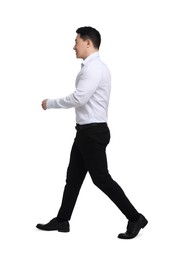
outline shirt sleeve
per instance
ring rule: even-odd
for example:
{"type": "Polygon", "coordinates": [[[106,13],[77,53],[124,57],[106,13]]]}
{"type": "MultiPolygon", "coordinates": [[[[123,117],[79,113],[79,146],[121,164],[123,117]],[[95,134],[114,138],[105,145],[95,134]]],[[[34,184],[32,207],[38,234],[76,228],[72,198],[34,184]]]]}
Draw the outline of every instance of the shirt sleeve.
{"type": "Polygon", "coordinates": [[[53,108],[66,108],[79,107],[87,103],[88,101],[96,90],[99,85],[101,77],[101,72],[98,67],[97,69],[95,66],[91,68],[86,68],[81,71],[80,74],[79,78],[77,82],[76,89],[73,93],[65,97],[57,99],[48,99],[47,102],[47,107],[48,109],[53,108]]]}

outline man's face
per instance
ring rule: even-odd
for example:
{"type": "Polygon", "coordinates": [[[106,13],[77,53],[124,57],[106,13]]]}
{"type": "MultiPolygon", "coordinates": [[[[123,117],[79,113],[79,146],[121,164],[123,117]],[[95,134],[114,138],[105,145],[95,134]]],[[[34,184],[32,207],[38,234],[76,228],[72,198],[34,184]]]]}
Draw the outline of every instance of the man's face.
{"type": "Polygon", "coordinates": [[[74,49],[76,53],[76,57],[78,58],[85,59],[87,56],[88,41],[86,39],[85,41],[81,38],[80,37],[79,33],[76,37],[75,42],[75,46],[72,48],[74,49]]]}

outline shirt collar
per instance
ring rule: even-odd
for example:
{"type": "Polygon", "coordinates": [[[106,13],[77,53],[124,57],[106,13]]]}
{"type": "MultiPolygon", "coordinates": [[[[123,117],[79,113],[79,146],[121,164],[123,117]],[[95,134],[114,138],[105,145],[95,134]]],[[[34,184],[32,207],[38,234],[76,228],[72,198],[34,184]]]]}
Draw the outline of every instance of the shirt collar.
{"type": "Polygon", "coordinates": [[[99,57],[99,52],[96,52],[90,55],[85,59],[83,61],[81,65],[81,67],[82,67],[92,60],[99,57]]]}

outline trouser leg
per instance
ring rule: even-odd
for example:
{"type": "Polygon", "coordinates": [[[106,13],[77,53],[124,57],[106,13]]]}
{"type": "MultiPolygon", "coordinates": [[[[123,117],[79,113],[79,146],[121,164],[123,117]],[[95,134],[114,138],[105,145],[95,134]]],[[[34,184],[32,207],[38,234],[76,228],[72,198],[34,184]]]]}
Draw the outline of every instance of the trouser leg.
{"type": "Polygon", "coordinates": [[[138,218],[139,213],[137,211],[126,196],[124,192],[120,186],[113,180],[108,171],[108,168],[106,154],[106,147],[109,142],[110,136],[108,127],[95,127],[88,131],[83,138],[81,138],[80,148],[87,168],[95,185],[107,195],[116,205],[121,211],[129,220],[138,218]]]}
{"type": "Polygon", "coordinates": [[[57,219],[70,220],[76,201],[81,187],[87,172],[85,165],[79,150],[78,149],[76,145],[75,140],[71,151],[71,152],[69,165],[67,170],[67,174],[66,183],[63,194],[62,203],[57,216],[57,219]]]}

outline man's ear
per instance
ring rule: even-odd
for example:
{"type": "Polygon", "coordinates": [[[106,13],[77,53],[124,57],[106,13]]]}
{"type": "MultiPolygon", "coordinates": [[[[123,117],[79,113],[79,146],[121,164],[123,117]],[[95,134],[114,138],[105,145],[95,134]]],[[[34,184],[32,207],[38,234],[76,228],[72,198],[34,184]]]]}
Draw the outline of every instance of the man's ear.
{"type": "Polygon", "coordinates": [[[93,46],[93,44],[91,40],[89,39],[86,40],[87,46],[88,49],[90,47],[93,46]]]}

